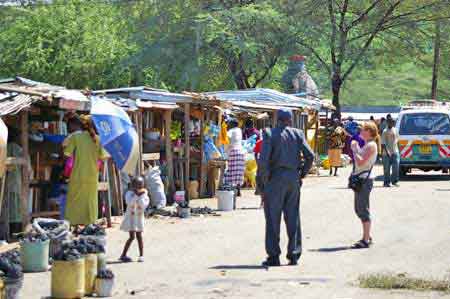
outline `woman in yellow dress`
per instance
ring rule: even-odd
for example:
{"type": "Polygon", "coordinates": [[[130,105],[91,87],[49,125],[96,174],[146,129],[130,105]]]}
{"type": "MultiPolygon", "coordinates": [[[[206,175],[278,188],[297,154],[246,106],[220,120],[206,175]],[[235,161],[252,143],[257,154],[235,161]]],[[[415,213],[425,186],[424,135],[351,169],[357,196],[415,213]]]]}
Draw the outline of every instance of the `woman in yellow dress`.
{"type": "Polygon", "coordinates": [[[79,116],[74,115],[68,121],[68,129],[70,134],[63,143],[65,157],[74,157],[74,165],[69,179],[65,218],[69,221],[72,226],[87,225],[94,223],[98,218],[98,186],[99,174],[98,159],[105,159],[105,153],[92,127],[83,123],[79,116]]]}
{"type": "Polygon", "coordinates": [[[337,176],[338,168],[342,167],[342,163],[341,159],[342,151],[345,145],[345,130],[342,128],[338,119],[333,120],[333,127],[330,134],[328,141],[328,155],[330,163],[330,177],[333,173],[333,167],[335,170],[334,175],[337,176]]]}

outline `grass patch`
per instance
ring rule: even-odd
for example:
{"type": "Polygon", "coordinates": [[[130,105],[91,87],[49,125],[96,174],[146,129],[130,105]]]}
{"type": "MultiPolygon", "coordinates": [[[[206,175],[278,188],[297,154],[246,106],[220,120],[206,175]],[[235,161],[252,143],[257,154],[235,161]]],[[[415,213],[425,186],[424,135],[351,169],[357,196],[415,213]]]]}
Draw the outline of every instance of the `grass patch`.
{"type": "Polygon", "coordinates": [[[361,275],[358,279],[359,286],[363,288],[370,288],[391,290],[394,289],[400,289],[420,291],[429,291],[450,292],[450,278],[441,280],[437,279],[428,279],[414,278],[404,274],[369,274],[365,275],[361,275]]]}

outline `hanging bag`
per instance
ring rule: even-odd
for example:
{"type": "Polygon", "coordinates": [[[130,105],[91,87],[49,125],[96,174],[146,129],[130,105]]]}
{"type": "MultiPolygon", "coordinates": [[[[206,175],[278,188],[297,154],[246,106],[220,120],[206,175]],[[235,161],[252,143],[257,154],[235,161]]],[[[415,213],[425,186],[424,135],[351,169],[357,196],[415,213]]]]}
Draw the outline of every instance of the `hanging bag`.
{"type": "Polygon", "coordinates": [[[348,188],[352,189],[355,192],[360,192],[364,183],[366,183],[366,182],[369,178],[373,168],[373,166],[367,171],[363,171],[359,173],[355,174],[352,173],[355,171],[355,162],[353,162],[353,170],[348,180],[348,188]],[[366,173],[368,174],[366,178],[362,178],[361,175],[365,174],[366,173]]]}

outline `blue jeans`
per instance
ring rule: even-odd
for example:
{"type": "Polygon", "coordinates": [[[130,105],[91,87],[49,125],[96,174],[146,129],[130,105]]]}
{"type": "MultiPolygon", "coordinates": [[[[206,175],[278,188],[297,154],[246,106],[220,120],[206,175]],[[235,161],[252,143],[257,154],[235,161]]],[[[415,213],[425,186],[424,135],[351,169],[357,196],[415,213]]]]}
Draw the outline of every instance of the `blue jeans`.
{"type": "Polygon", "coordinates": [[[396,153],[389,156],[385,154],[383,154],[382,158],[384,170],[384,183],[385,185],[390,184],[394,184],[398,182],[399,178],[399,170],[400,158],[399,153],[396,153]]]}

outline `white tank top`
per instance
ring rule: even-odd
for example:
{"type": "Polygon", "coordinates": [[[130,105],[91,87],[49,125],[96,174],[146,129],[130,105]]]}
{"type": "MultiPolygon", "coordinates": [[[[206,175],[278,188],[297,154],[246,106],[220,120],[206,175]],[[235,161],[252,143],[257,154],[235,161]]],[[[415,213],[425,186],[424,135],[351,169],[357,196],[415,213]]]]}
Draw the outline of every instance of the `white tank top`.
{"type": "MultiPolygon", "coordinates": [[[[354,166],[353,174],[357,174],[363,172],[365,172],[359,177],[367,178],[368,174],[367,172],[372,168],[376,162],[378,153],[378,150],[377,145],[375,141],[370,141],[361,148],[358,147],[357,154],[362,155],[371,148],[373,148],[373,152],[372,154],[366,162],[361,165],[357,165],[355,161],[354,166]]],[[[370,178],[371,179],[375,178],[375,176],[374,171],[371,171],[369,179],[370,178]]]]}

